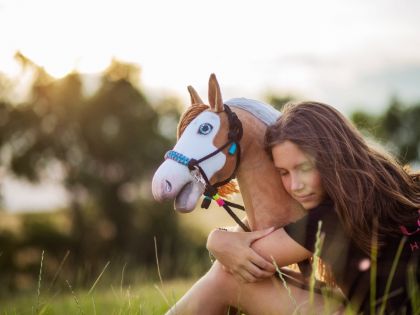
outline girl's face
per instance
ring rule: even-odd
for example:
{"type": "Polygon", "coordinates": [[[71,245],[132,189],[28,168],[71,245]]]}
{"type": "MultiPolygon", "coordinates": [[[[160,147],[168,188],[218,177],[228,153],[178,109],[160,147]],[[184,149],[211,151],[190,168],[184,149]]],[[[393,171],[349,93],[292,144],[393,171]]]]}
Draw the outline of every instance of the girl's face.
{"type": "Polygon", "coordinates": [[[280,173],[284,187],[289,194],[302,205],[304,209],[308,210],[317,206],[325,199],[326,194],[322,184],[320,174],[317,168],[316,169],[314,158],[302,151],[297,145],[290,141],[286,141],[276,145],[272,149],[272,154],[275,166],[280,173]]]}

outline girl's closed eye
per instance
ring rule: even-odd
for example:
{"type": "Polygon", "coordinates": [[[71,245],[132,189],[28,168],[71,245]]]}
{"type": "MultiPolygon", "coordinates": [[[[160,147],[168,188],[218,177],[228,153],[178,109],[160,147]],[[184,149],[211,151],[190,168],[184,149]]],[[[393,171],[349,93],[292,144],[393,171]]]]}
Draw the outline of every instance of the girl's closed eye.
{"type": "Polygon", "coordinates": [[[313,168],[314,168],[312,164],[306,163],[304,164],[300,167],[301,172],[302,171],[305,172],[313,170],[313,168]]]}

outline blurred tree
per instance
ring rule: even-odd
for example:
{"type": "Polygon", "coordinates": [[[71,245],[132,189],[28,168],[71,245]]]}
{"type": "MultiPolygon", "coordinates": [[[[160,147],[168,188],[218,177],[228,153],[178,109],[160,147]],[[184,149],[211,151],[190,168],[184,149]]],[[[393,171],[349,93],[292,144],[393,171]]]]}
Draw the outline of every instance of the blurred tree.
{"type": "Polygon", "coordinates": [[[7,77],[7,76],[0,72],[0,100],[6,100],[8,92],[9,92],[11,84],[10,80],[7,77]]]}
{"type": "MultiPolygon", "coordinates": [[[[3,161],[7,159],[7,150],[1,150],[1,148],[5,147],[8,141],[8,128],[7,128],[9,121],[9,113],[11,109],[11,105],[8,100],[8,98],[11,88],[12,83],[7,76],[0,72],[0,180],[4,176],[5,170],[3,161]]],[[[2,195],[0,190],[0,211],[3,211],[3,200],[2,195]]],[[[1,181],[0,183],[0,187],[1,189],[1,181]]]]}
{"type": "Polygon", "coordinates": [[[72,249],[81,261],[84,255],[94,256],[95,252],[89,249],[92,244],[87,239],[94,231],[107,240],[107,249],[119,254],[137,253],[137,260],[148,261],[154,260],[153,245],[153,235],[162,235],[169,240],[176,240],[177,227],[175,215],[169,211],[169,204],[159,205],[151,203],[150,184],[153,171],[161,161],[165,150],[172,145],[173,138],[161,135],[162,121],[179,119],[179,111],[166,109],[160,113],[148,101],[143,92],[136,86],[140,71],[138,67],[113,60],[108,69],[102,74],[100,86],[93,96],[86,97],[84,93],[83,79],[78,73],[74,72],[59,80],[53,79],[40,67],[21,54],[15,56],[23,66],[32,68],[35,74],[30,101],[12,107],[0,102],[0,140],[2,145],[2,152],[7,152],[8,159],[2,159],[14,174],[32,181],[38,181],[46,175],[58,170],[62,173],[63,183],[70,193],[73,215],[73,235],[79,247],[72,249]],[[146,230],[152,252],[138,250],[145,232],[138,229],[139,225],[157,228],[155,231],[146,230]],[[90,214],[86,213],[86,207],[89,203],[95,205],[90,214]],[[95,212],[101,214],[98,220],[90,218],[95,212]],[[137,218],[146,221],[138,223],[137,218]]]}
{"type": "Polygon", "coordinates": [[[284,95],[268,94],[270,95],[266,96],[267,102],[277,109],[281,111],[284,105],[291,101],[294,101],[295,99],[296,98],[291,95],[284,95]]]}
{"type": "Polygon", "coordinates": [[[377,115],[373,115],[365,112],[359,111],[352,114],[351,118],[358,128],[367,134],[377,139],[388,147],[404,163],[409,163],[420,162],[420,103],[416,103],[410,106],[403,103],[395,97],[391,99],[388,107],[383,114],[377,115]]]}

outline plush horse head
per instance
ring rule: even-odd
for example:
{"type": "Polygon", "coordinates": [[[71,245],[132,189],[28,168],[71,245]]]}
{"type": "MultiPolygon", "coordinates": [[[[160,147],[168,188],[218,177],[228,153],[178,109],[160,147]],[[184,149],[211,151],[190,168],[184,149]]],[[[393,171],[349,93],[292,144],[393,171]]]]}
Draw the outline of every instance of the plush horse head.
{"type": "MultiPolygon", "coordinates": [[[[205,186],[201,176],[207,177],[208,182],[212,184],[231,177],[238,162],[239,149],[235,141],[230,141],[232,129],[231,113],[226,114],[219,85],[213,73],[209,80],[209,105],[206,106],[192,86],[187,87],[191,97],[191,105],[182,116],[177,131],[178,140],[174,148],[166,155],[166,159],[156,172],[152,182],[152,189],[155,199],[159,201],[170,199],[175,199],[175,209],[182,212],[189,212],[193,210],[204,191],[205,186]],[[194,173],[194,168],[187,165],[187,161],[199,161],[197,167],[201,168],[201,174],[194,173]]],[[[233,183],[226,183],[219,190],[219,195],[223,196],[238,191],[233,183]]]]}
{"type": "Polygon", "coordinates": [[[208,196],[208,182],[214,186],[223,184],[218,190],[218,195],[222,196],[238,191],[235,184],[224,184],[236,175],[241,191],[241,195],[245,205],[248,222],[251,229],[259,229],[274,226],[282,226],[302,216],[303,211],[299,204],[287,194],[283,187],[280,175],[276,170],[273,163],[264,150],[264,137],[267,126],[275,122],[281,113],[265,103],[243,98],[236,98],[223,102],[219,85],[215,76],[211,75],[209,82],[209,105],[205,105],[192,86],[188,88],[191,98],[191,105],[182,116],[178,128],[178,141],[173,149],[167,153],[166,159],[157,170],[153,178],[152,189],[155,199],[159,201],[174,199],[176,211],[191,212],[204,192],[208,196]]]}

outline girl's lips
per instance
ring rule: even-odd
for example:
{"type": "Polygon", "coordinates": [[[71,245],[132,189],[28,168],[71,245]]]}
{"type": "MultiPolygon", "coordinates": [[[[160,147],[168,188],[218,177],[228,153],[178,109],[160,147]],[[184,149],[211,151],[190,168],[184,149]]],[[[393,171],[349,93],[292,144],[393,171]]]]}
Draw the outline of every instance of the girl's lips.
{"type": "Polygon", "coordinates": [[[295,199],[301,202],[305,202],[310,201],[315,197],[315,194],[311,193],[313,194],[309,194],[304,196],[295,196],[295,199]]]}

